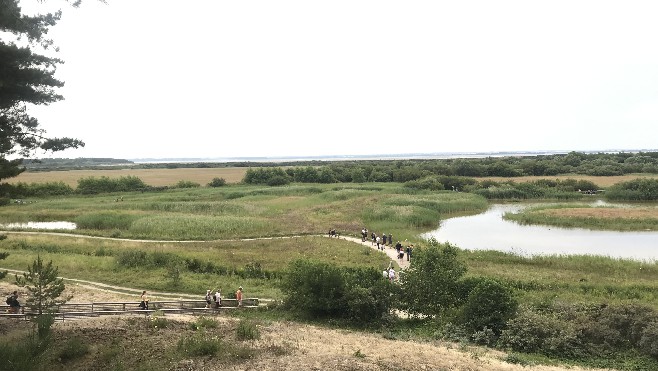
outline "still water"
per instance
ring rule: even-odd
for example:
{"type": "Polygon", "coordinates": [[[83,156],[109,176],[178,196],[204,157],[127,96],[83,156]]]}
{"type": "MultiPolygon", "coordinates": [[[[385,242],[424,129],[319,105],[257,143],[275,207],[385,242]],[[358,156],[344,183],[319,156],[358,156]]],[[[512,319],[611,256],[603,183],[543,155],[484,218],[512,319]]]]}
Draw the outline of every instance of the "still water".
{"type": "Polygon", "coordinates": [[[472,250],[494,250],[514,253],[525,256],[558,254],[563,255],[599,255],[619,258],[649,261],[658,261],[658,232],[632,232],[598,231],[583,229],[569,229],[556,227],[523,225],[510,221],[503,220],[502,215],[507,212],[517,212],[526,206],[520,205],[494,204],[485,212],[478,215],[452,218],[442,221],[439,229],[426,233],[424,237],[434,236],[439,242],[448,242],[461,248],[472,250]]]}
{"type": "Polygon", "coordinates": [[[59,230],[57,229],[71,230],[76,229],[76,224],[71,222],[61,221],[55,222],[35,222],[19,223],[15,223],[1,224],[0,228],[7,229],[38,229],[59,230]]]}

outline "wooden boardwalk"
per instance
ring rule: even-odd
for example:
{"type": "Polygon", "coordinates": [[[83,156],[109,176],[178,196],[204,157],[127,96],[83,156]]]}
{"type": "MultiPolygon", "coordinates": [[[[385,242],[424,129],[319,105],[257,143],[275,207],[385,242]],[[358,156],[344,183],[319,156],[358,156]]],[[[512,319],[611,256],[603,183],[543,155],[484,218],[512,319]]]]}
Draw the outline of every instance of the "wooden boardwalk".
{"type": "MultiPolygon", "coordinates": [[[[206,304],[205,300],[187,300],[153,301],[149,302],[149,309],[141,309],[138,302],[133,301],[127,302],[101,302],[79,303],[66,303],[58,306],[57,311],[53,314],[57,320],[74,319],[84,317],[92,317],[104,315],[112,315],[135,314],[151,315],[155,312],[162,313],[163,315],[180,313],[203,314],[217,314],[223,311],[229,310],[258,308],[261,300],[256,298],[247,298],[243,300],[243,306],[238,309],[237,299],[222,299],[222,305],[218,308],[205,308],[206,304]]],[[[8,312],[9,307],[6,304],[0,305],[0,317],[13,318],[28,319],[36,315],[37,313],[27,312],[16,314],[8,312]]]]}

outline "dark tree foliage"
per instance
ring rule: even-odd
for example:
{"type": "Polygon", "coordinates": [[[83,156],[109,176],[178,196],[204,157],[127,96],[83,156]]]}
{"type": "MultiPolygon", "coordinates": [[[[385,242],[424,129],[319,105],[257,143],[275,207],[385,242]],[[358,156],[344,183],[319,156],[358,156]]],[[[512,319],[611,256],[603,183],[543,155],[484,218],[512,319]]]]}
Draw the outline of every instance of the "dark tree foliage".
{"type": "MultiPolygon", "coordinates": [[[[27,113],[27,105],[46,105],[64,99],[57,93],[56,88],[62,87],[64,83],[54,77],[57,65],[64,62],[58,59],[39,54],[33,50],[38,47],[45,48],[52,46],[53,41],[44,37],[50,27],[54,26],[61,17],[61,11],[42,15],[28,16],[22,13],[18,0],[0,0],[0,31],[15,37],[16,41],[0,40],[0,180],[15,177],[23,171],[20,159],[11,157],[30,157],[39,149],[52,152],[85,146],[82,141],[71,138],[51,138],[47,137],[38,120],[27,113]],[[28,44],[20,46],[15,43],[28,44]]],[[[79,1],[72,4],[77,5],[79,1]]]]}
{"type": "Polygon", "coordinates": [[[387,280],[382,278],[381,273],[373,268],[347,268],[325,263],[305,260],[298,260],[291,263],[281,282],[281,286],[285,296],[285,305],[290,309],[313,318],[340,318],[349,320],[354,325],[363,325],[380,321],[391,310],[394,294],[393,285],[387,280]]]}
{"type": "Polygon", "coordinates": [[[450,308],[456,307],[460,302],[460,280],[467,271],[465,264],[458,257],[458,248],[449,244],[440,244],[431,238],[429,246],[416,248],[413,253],[413,264],[407,269],[405,274],[401,277],[402,305],[409,313],[427,315],[440,315],[450,308]]]}

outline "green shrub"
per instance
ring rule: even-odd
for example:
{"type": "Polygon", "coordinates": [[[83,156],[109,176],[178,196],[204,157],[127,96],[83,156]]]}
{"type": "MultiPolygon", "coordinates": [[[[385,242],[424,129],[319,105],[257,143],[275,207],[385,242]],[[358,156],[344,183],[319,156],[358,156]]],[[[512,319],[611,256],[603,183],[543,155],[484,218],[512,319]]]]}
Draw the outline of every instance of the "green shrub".
{"type": "Polygon", "coordinates": [[[219,338],[215,337],[209,337],[203,333],[199,333],[191,336],[182,336],[177,343],[177,350],[187,356],[199,357],[202,356],[210,356],[214,355],[219,351],[223,344],[219,338]]]}
{"type": "Polygon", "coordinates": [[[78,180],[77,192],[83,194],[92,194],[116,192],[123,192],[138,191],[146,189],[147,185],[140,179],[134,176],[121,177],[117,179],[111,179],[105,176],[97,178],[95,177],[82,178],[78,180]]]}
{"type": "Polygon", "coordinates": [[[214,177],[208,184],[208,187],[221,187],[226,185],[226,180],[223,178],[214,177]]]}
{"type": "Polygon", "coordinates": [[[214,319],[203,316],[198,318],[195,322],[198,328],[213,329],[217,328],[218,326],[218,322],[214,319]]]}
{"type": "Polygon", "coordinates": [[[147,257],[147,253],[145,251],[137,250],[130,250],[119,253],[115,258],[118,265],[125,267],[130,267],[135,268],[148,266],[149,264],[147,257]]]}
{"type": "Polygon", "coordinates": [[[610,200],[644,201],[654,201],[658,200],[658,179],[636,179],[626,182],[618,183],[606,190],[605,197],[610,200]]]}
{"type": "Polygon", "coordinates": [[[515,314],[518,304],[510,289],[504,285],[494,280],[484,280],[477,285],[469,295],[461,311],[462,317],[462,322],[471,332],[481,331],[486,328],[492,331],[497,336],[500,334],[506,323],[515,314]]]}
{"type": "Polygon", "coordinates": [[[18,341],[8,341],[4,338],[0,343],[0,355],[2,355],[0,368],[1,370],[24,371],[31,371],[40,369],[45,360],[44,353],[50,345],[50,339],[40,339],[35,336],[28,336],[18,341]]]}
{"type": "Polygon", "coordinates": [[[654,358],[658,359],[658,322],[654,321],[647,323],[638,342],[638,345],[642,352],[654,358]]]}
{"type": "Polygon", "coordinates": [[[466,265],[458,259],[458,249],[448,243],[439,244],[434,240],[430,240],[429,246],[423,247],[416,247],[413,252],[413,263],[401,278],[402,307],[413,314],[440,315],[448,309],[455,307],[460,301],[460,288],[459,281],[466,272],[466,265]]]}
{"type": "Polygon", "coordinates": [[[155,311],[157,312],[153,312],[153,313],[149,319],[148,324],[149,327],[155,329],[160,329],[167,328],[169,325],[169,321],[165,318],[162,316],[162,312],[160,311],[155,311]]]}
{"type": "Polygon", "coordinates": [[[183,188],[181,189],[190,188],[199,188],[200,186],[200,184],[192,181],[180,180],[179,183],[178,181],[174,187],[175,188],[183,188]]]}
{"type": "Polygon", "coordinates": [[[307,313],[312,316],[326,317],[339,316],[344,308],[343,300],[345,291],[345,283],[339,267],[326,263],[303,260],[297,260],[291,263],[282,283],[282,290],[287,298],[283,301],[293,309],[307,313]]]}
{"type": "Polygon", "coordinates": [[[438,176],[431,176],[416,180],[411,180],[404,183],[404,186],[409,188],[423,190],[437,191],[445,189],[444,185],[440,182],[438,176]]]}
{"type": "Polygon", "coordinates": [[[530,353],[537,353],[559,358],[574,358],[581,354],[583,346],[578,336],[578,332],[574,325],[565,320],[563,320],[549,314],[543,314],[534,312],[526,309],[518,313],[516,317],[508,321],[506,328],[502,332],[499,341],[503,346],[508,347],[515,351],[530,353]]]}
{"type": "Polygon", "coordinates": [[[78,337],[74,337],[66,341],[58,353],[58,358],[64,363],[84,356],[89,353],[90,349],[89,344],[78,337]]]}
{"type": "Polygon", "coordinates": [[[248,320],[241,320],[238,324],[236,330],[236,336],[238,340],[253,340],[260,339],[261,336],[260,331],[256,325],[252,322],[248,320]]]}
{"type": "Polygon", "coordinates": [[[604,305],[589,313],[588,320],[581,324],[583,335],[587,341],[594,344],[603,345],[610,349],[622,349],[635,347],[640,341],[644,334],[645,327],[650,323],[658,321],[658,314],[650,307],[633,304],[619,304],[615,305],[604,305]]]}
{"type": "Polygon", "coordinates": [[[289,308],[312,317],[320,317],[350,319],[352,323],[365,324],[381,321],[390,310],[394,297],[393,285],[383,279],[380,272],[373,268],[341,268],[331,264],[304,260],[297,260],[290,264],[289,268],[282,280],[282,290],[285,296],[284,302],[289,308]]]}

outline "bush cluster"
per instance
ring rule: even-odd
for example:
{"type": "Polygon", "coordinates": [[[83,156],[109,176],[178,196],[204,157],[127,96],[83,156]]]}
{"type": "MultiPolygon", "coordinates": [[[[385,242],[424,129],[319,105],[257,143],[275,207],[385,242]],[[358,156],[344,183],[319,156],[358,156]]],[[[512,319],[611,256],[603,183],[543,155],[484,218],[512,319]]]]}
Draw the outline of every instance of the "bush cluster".
{"type": "Polygon", "coordinates": [[[637,179],[626,182],[619,183],[607,189],[605,195],[607,199],[612,200],[641,201],[654,201],[658,200],[658,179],[637,179]]]}
{"type": "Polygon", "coordinates": [[[94,177],[82,178],[78,180],[77,192],[81,194],[93,194],[117,192],[141,191],[147,188],[147,186],[140,178],[133,176],[120,177],[116,179],[103,176],[98,178],[94,177]]]}
{"type": "Polygon", "coordinates": [[[516,317],[509,321],[500,338],[500,345],[516,351],[541,354],[562,359],[582,359],[590,357],[603,357],[608,354],[620,353],[626,351],[634,351],[658,359],[658,313],[652,308],[634,304],[617,304],[613,305],[556,305],[546,308],[522,308],[516,317]]]}
{"type": "Polygon", "coordinates": [[[536,181],[519,183],[511,182],[502,182],[484,181],[471,186],[466,187],[466,190],[482,196],[488,199],[535,199],[546,198],[568,200],[582,197],[581,191],[595,191],[599,189],[597,185],[590,181],[573,179],[557,180],[540,179],[536,181]]]}
{"type": "Polygon", "coordinates": [[[141,250],[127,250],[116,254],[115,258],[117,264],[123,267],[133,268],[152,269],[174,267],[179,267],[193,273],[205,273],[214,274],[222,276],[237,276],[241,278],[275,279],[281,275],[278,272],[263,270],[259,262],[250,262],[243,268],[221,266],[209,261],[205,261],[195,258],[182,258],[174,253],[158,252],[148,252],[141,250]]]}
{"type": "Polygon", "coordinates": [[[327,263],[304,260],[298,260],[291,263],[289,268],[282,280],[282,290],[284,294],[286,307],[313,318],[332,318],[349,320],[359,324],[366,324],[381,321],[389,312],[392,306],[393,285],[387,280],[383,278],[381,273],[373,268],[351,268],[339,267],[327,263]]]}

